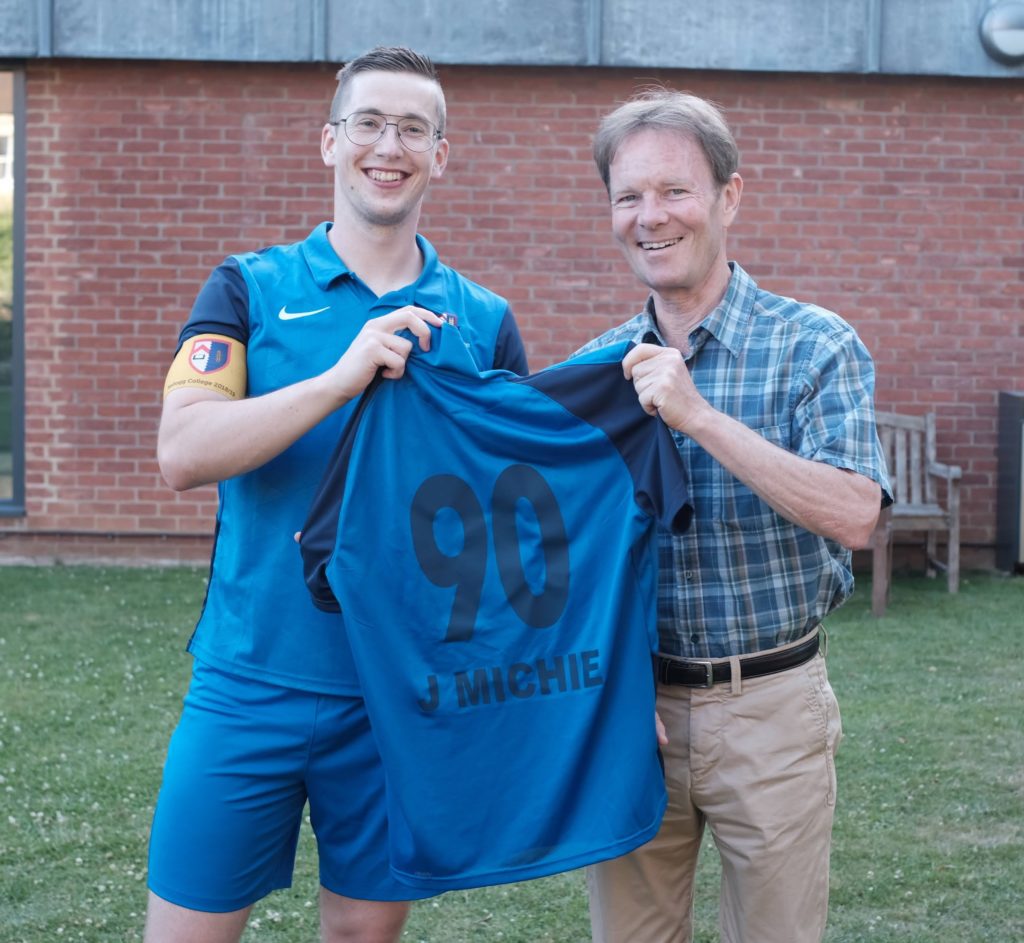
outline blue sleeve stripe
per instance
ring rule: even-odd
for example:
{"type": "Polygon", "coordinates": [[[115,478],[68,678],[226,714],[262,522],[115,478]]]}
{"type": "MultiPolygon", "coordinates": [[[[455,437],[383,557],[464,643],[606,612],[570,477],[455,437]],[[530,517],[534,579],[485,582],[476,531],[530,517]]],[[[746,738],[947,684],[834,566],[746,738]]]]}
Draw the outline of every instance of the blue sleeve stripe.
{"type": "Polygon", "coordinates": [[[249,292],[247,284],[236,259],[230,256],[213,271],[197,296],[189,318],[179,334],[178,349],[190,338],[202,334],[216,334],[229,337],[247,346],[250,332],[249,319],[249,292]]]}
{"type": "Polygon", "coordinates": [[[517,323],[512,312],[511,307],[507,307],[499,329],[494,348],[493,368],[507,370],[521,376],[528,374],[528,367],[527,356],[517,323]]]}

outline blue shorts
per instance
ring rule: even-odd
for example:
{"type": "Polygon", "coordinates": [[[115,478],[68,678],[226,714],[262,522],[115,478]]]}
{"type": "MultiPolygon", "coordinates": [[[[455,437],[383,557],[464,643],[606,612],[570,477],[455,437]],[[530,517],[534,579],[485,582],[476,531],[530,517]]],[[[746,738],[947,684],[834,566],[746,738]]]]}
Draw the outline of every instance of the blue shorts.
{"type": "Polygon", "coordinates": [[[273,890],[290,886],[303,811],[307,801],[318,846],[320,883],[334,893],[366,900],[405,900],[428,896],[395,881],[390,874],[383,772],[362,699],[305,692],[230,675],[196,662],[180,721],[170,743],[150,837],[148,887],[161,898],[191,910],[226,913],[247,907],[273,890]]]}

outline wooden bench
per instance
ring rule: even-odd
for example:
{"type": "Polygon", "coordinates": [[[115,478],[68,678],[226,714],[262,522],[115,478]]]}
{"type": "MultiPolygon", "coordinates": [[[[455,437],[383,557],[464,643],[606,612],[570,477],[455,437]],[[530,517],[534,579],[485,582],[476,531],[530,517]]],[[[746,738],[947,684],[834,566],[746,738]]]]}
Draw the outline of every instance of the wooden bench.
{"type": "Polygon", "coordinates": [[[946,571],[949,592],[957,593],[959,585],[959,551],[960,529],[959,516],[961,468],[936,462],[936,425],[934,412],[919,417],[887,412],[876,412],[876,420],[879,437],[887,465],[894,502],[891,507],[883,511],[871,541],[873,578],[872,611],[875,616],[883,616],[889,599],[894,539],[897,535],[919,533],[925,534],[926,573],[934,578],[938,569],[946,571]],[[946,560],[937,559],[938,537],[944,534],[947,549],[946,560]]]}

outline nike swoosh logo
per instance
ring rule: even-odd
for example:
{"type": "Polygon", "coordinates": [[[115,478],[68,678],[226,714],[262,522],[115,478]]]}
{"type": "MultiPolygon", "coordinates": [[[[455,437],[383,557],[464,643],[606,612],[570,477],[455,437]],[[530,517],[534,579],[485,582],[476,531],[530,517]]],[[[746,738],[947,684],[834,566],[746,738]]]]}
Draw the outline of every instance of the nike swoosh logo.
{"type": "Polygon", "coordinates": [[[321,313],[325,311],[329,310],[330,306],[323,307],[319,309],[308,311],[290,312],[286,310],[286,306],[282,306],[278,315],[279,319],[284,320],[289,320],[307,317],[321,313]]]}

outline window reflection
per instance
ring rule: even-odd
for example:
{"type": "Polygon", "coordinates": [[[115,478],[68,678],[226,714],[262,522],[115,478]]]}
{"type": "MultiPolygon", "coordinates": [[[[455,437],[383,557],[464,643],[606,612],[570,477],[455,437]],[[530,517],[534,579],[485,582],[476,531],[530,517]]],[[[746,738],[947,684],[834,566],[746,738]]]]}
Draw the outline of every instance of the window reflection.
{"type": "Polygon", "coordinates": [[[13,496],[14,399],[13,394],[13,237],[14,151],[13,80],[12,74],[0,72],[0,501],[11,500],[13,496]]]}

